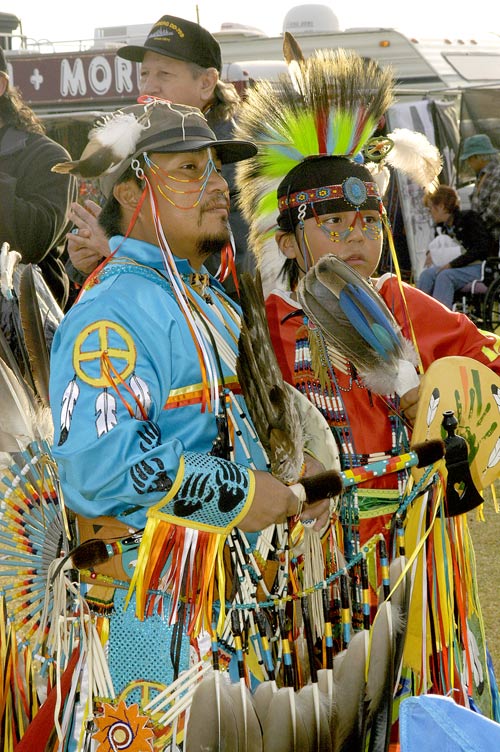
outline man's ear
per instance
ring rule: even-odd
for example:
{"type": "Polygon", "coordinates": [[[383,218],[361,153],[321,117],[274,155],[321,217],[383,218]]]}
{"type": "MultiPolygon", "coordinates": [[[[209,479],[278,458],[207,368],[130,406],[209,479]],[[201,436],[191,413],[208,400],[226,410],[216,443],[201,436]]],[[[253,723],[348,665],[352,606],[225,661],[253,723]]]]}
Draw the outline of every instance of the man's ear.
{"type": "Polygon", "coordinates": [[[211,67],[204,70],[200,77],[200,88],[199,92],[201,100],[203,101],[205,105],[209,105],[214,98],[214,91],[220,76],[216,68],[211,67]]]}
{"type": "Polygon", "coordinates": [[[133,211],[136,207],[141,196],[142,192],[136,181],[131,179],[117,184],[113,187],[113,196],[124,209],[128,209],[133,211]]]}
{"type": "Polygon", "coordinates": [[[279,246],[280,250],[287,258],[294,259],[301,256],[295,236],[292,232],[286,232],[282,230],[277,230],[275,236],[276,242],[279,246]]]}

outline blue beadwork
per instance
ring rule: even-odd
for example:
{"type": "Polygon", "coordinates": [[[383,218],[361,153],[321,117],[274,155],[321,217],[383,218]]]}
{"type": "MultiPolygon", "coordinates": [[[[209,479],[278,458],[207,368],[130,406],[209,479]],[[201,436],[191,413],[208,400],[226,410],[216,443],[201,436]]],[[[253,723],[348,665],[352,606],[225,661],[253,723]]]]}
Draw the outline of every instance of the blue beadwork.
{"type": "Polygon", "coordinates": [[[346,179],[342,184],[344,197],[354,206],[358,207],[365,203],[367,196],[367,190],[364,182],[357,177],[351,176],[346,179]]]}

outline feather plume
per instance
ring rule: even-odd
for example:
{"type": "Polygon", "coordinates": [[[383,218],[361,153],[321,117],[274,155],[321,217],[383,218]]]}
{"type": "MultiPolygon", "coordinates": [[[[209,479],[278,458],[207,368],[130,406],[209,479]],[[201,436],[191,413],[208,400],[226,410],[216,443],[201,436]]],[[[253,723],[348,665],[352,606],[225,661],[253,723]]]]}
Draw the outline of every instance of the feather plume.
{"type": "Polygon", "coordinates": [[[337,495],[342,490],[338,472],[340,468],[336,444],[323,417],[300,393],[284,381],[272,345],[266,316],[259,271],[254,279],[244,272],[240,279],[241,304],[243,312],[236,369],[238,377],[252,421],[269,458],[273,475],[283,482],[289,484],[297,482],[301,475],[304,459],[304,449],[311,444],[315,445],[313,453],[323,464],[328,472],[300,480],[309,502],[337,495]],[[315,436],[312,440],[308,435],[309,431],[315,436]]]}
{"type": "Polygon", "coordinates": [[[273,695],[278,691],[277,686],[275,681],[267,680],[269,681],[261,681],[256,688],[253,695],[253,700],[256,713],[262,727],[263,727],[270,708],[273,695]]]}
{"type": "Polygon", "coordinates": [[[411,589],[411,579],[409,574],[406,570],[407,564],[406,556],[400,555],[392,561],[389,568],[389,572],[391,592],[394,591],[391,597],[393,612],[398,617],[394,619],[394,664],[395,684],[394,691],[396,691],[397,685],[399,678],[406,634],[408,612],[409,608],[411,589]],[[395,586],[399,581],[399,586],[395,586]]]}
{"type": "Polygon", "coordinates": [[[384,159],[385,163],[406,174],[416,183],[427,192],[433,192],[438,184],[437,178],[442,169],[443,164],[441,155],[437,147],[430,143],[425,135],[421,133],[402,128],[397,128],[386,137],[393,143],[393,148],[389,150],[384,159]]]}
{"type": "Polygon", "coordinates": [[[240,280],[241,302],[244,316],[241,327],[237,368],[237,375],[256,429],[270,460],[273,475],[286,483],[295,482],[300,476],[303,460],[303,450],[304,442],[299,417],[290,398],[272,348],[265,312],[259,275],[254,283],[250,274],[243,274],[240,280]]]}
{"type": "Polygon", "coordinates": [[[366,161],[365,166],[371,174],[373,179],[376,183],[381,197],[384,197],[389,185],[390,179],[390,171],[384,164],[366,161]]]}
{"type": "Polygon", "coordinates": [[[308,738],[306,743],[309,744],[303,748],[312,752],[331,752],[332,748],[331,736],[328,711],[328,703],[327,699],[323,694],[319,692],[318,685],[314,683],[305,686],[297,693],[296,700],[297,713],[301,718],[307,729],[308,738]]]}
{"type": "Polygon", "coordinates": [[[288,67],[289,74],[295,89],[299,93],[304,90],[303,71],[306,62],[299,44],[290,32],[285,31],[283,45],[283,54],[288,67]]]}
{"type": "Polygon", "coordinates": [[[327,341],[342,355],[352,362],[368,387],[378,393],[388,393],[396,391],[401,395],[418,384],[418,377],[412,364],[409,369],[405,364],[416,360],[411,343],[402,337],[397,323],[382,299],[364,278],[344,262],[332,255],[326,255],[300,280],[298,291],[299,302],[310,319],[321,331],[327,341]],[[400,377],[404,374],[409,376],[406,381],[400,377]]]}
{"type": "Polygon", "coordinates": [[[263,733],[263,746],[264,752],[313,752],[310,746],[310,739],[307,726],[308,719],[304,717],[304,710],[302,705],[298,706],[296,692],[290,687],[283,687],[272,694],[267,712],[262,723],[263,733]]]}
{"type": "Polygon", "coordinates": [[[18,363],[6,338],[1,327],[0,328],[0,357],[5,364],[9,367],[13,374],[20,383],[24,384],[24,380],[20,369],[18,363]]]}
{"type": "Polygon", "coordinates": [[[119,111],[110,116],[106,117],[89,132],[89,141],[79,160],[60,163],[53,166],[52,171],[58,173],[69,173],[82,177],[96,177],[110,170],[129,155],[134,153],[138,141],[142,132],[147,125],[147,119],[136,118],[133,113],[124,113],[119,111]]]}
{"type": "Polygon", "coordinates": [[[371,630],[370,641],[369,663],[366,686],[366,704],[365,737],[370,739],[368,749],[372,752],[386,752],[389,743],[390,729],[392,721],[392,707],[394,683],[394,639],[393,610],[390,601],[384,601],[379,607],[371,630]]]}
{"type": "Polygon", "coordinates": [[[24,339],[33,381],[36,387],[38,395],[44,405],[49,407],[49,354],[34,277],[32,264],[28,264],[23,269],[20,276],[19,303],[20,316],[24,339]]]}

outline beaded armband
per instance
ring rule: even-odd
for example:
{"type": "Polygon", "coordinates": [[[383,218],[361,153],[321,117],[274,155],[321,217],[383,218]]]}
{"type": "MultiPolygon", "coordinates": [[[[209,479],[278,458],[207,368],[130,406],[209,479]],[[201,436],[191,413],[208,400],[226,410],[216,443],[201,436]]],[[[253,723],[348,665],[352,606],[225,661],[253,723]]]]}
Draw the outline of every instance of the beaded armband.
{"type": "Polygon", "coordinates": [[[247,503],[253,499],[254,481],[252,472],[242,466],[214,456],[190,452],[186,452],[183,457],[177,478],[171,490],[161,502],[150,509],[147,516],[170,521],[182,526],[210,529],[216,532],[227,531],[235,527],[246,511],[247,503]]]}

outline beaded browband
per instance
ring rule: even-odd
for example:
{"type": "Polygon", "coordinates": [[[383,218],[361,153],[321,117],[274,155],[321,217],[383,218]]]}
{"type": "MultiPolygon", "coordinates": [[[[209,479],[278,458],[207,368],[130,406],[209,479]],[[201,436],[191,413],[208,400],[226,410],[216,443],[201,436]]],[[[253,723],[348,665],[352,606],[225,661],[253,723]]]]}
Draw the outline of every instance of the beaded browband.
{"type": "Polygon", "coordinates": [[[299,191],[286,196],[279,197],[278,206],[280,212],[286,209],[295,208],[304,204],[312,204],[318,202],[336,199],[344,199],[355,208],[359,208],[364,203],[368,197],[374,197],[380,200],[380,195],[378,187],[375,182],[365,182],[356,177],[348,177],[342,184],[327,186],[299,191]]]}

